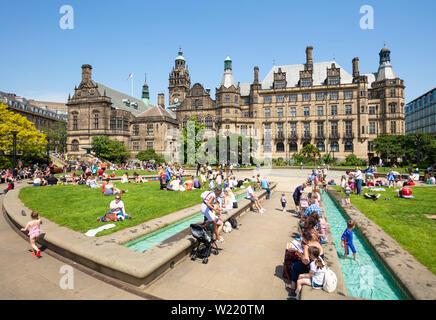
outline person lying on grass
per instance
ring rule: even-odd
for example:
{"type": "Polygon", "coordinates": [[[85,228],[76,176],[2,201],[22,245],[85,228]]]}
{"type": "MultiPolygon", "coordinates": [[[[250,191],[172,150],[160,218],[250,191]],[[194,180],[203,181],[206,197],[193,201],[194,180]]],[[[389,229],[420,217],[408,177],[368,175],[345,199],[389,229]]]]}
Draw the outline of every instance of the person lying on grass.
{"type": "Polygon", "coordinates": [[[364,193],[364,197],[368,199],[371,199],[375,201],[382,195],[380,194],[374,194],[364,193]]]}

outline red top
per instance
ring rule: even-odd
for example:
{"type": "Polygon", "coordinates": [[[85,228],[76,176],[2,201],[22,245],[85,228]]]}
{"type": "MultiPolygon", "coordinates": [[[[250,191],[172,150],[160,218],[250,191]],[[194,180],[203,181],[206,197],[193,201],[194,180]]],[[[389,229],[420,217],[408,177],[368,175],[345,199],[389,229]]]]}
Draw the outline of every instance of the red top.
{"type": "Polygon", "coordinates": [[[411,196],[412,194],[412,192],[410,188],[406,186],[401,189],[402,191],[402,195],[405,196],[411,196]]]}
{"type": "Polygon", "coordinates": [[[414,186],[415,186],[415,183],[412,181],[411,181],[407,183],[407,185],[414,186]]]}

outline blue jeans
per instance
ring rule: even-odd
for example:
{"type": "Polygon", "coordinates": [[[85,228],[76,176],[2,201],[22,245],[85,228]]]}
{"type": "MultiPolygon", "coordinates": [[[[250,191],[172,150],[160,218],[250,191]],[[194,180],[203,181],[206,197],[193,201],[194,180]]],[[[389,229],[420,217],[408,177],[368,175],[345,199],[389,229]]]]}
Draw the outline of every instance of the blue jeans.
{"type": "Polygon", "coordinates": [[[266,199],[270,199],[270,196],[271,192],[270,188],[261,188],[267,191],[267,195],[266,199]]]}
{"type": "Polygon", "coordinates": [[[361,179],[356,179],[355,182],[357,191],[357,195],[361,195],[362,191],[362,186],[363,180],[361,179]]]}

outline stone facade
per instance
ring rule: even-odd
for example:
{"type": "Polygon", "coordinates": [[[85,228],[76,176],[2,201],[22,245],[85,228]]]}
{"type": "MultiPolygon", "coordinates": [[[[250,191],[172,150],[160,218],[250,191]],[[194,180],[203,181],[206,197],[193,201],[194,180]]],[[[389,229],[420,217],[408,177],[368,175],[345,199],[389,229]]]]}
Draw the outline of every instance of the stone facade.
{"type": "Polygon", "coordinates": [[[123,142],[126,147],[132,151],[133,158],[140,151],[153,147],[157,152],[162,153],[168,142],[164,138],[164,134],[167,130],[178,127],[175,115],[159,106],[150,106],[145,102],[119,92],[91,80],[92,67],[88,65],[82,65],[82,80],[79,87],[75,89],[74,95],[68,99],[68,135],[67,142],[69,154],[76,156],[84,155],[90,149],[93,137],[103,135],[115,140],[123,142]]]}
{"type": "Polygon", "coordinates": [[[352,60],[352,75],[344,69],[335,61],[313,62],[313,48],[309,46],[306,50],[306,60],[305,64],[274,66],[263,80],[259,82],[259,67],[254,67],[253,82],[236,84],[232,72],[232,61],[228,56],[224,62],[224,73],[219,87],[215,89],[215,100],[210,97],[210,90],[197,83],[192,86],[185,58],[180,50],[169,78],[169,106],[165,109],[163,93],[159,94],[157,106],[148,106],[148,85],[143,85],[143,102],[91,81],[91,65],[82,66],[82,80],[73,97],[68,102],[69,132],[68,143],[70,152],[82,154],[86,152],[76,146],[90,145],[93,135],[106,135],[124,142],[134,153],[152,147],[160,154],[175,137],[165,139],[165,134],[171,129],[183,129],[190,117],[194,116],[203,125],[221,135],[235,133],[256,138],[260,143],[260,152],[279,159],[289,159],[305,145],[310,143],[318,147],[322,154],[331,153],[336,158],[342,159],[353,153],[360,158],[367,159],[374,156],[373,140],[381,134],[405,134],[404,119],[404,81],[396,77],[390,62],[390,50],[385,47],[380,51],[379,70],[374,73],[363,74],[359,72],[358,57],[352,60]],[[103,87],[111,92],[102,91],[103,87]]]}
{"type": "Polygon", "coordinates": [[[353,152],[357,157],[366,159],[374,156],[373,141],[380,134],[404,134],[404,82],[395,76],[390,61],[390,50],[384,47],[380,52],[380,65],[377,73],[359,74],[358,57],[352,60],[353,74],[349,74],[334,61],[328,62],[314,63],[312,57],[313,47],[306,47],[306,64],[279,66],[274,66],[263,81],[259,81],[259,68],[255,66],[253,83],[235,83],[232,73],[232,61],[228,56],[225,61],[224,73],[220,87],[216,89],[216,101],[211,100],[209,93],[198,95],[208,102],[203,105],[193,105],[193,92],[183,102],[173,106],[182,129],[188,117],[195,116],[201,120],[207,116],[212,118],[213,122],[210,127],[220,134],[236,133],[257,138],[260,142],[261,152],[270,153],[273,158],[290,159],[293,153],[300,151],[303,146],[310,143],[318,147],[323,154],[332,152],[335,158],[343,159],[353,152]]]}

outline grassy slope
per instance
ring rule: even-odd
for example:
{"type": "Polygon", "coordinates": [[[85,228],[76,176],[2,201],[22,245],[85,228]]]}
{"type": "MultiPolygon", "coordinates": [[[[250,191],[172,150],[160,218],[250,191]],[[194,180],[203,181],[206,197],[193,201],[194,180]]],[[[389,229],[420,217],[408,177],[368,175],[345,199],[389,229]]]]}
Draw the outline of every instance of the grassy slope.
{"type": "MultiPolygon", "coordinates": [[[[397,188],[385,188],[386,192],[373,192],[382,194],[379,200],[375,201],[353,194],[351,196],[351,203],[355,206],[369,218],[377,224],[400,244],[403,248],[407,250],[420,262],[436,274],[436,256],[434,253],[436,249],[436,220],[427,218],[424,214],[431,215],[436,215],[436,187],[411,187],[414,199],[402,199],[397,197],[397,188]],[[388,197],[391,200],[383,200],[388,197]]],[[[334,188],[339,191],[339,187],[335,186],[334,188]]]]}
{"type": "MultiPolygon", "coordinates": [[[[90,189],[85,186],[66,185],[62,186],[40,187],[25,187],[20,192],[19,197],[28,208],[38,211],[41,215],[60,225],[83,233],[103,225],[97,218],[102,216],[109,211],[109,204],[116,197],[112,196],[103,196],[101,189],[90,189]]],[[[127,211],[133,218],[122,222],[116,222],[117,227],[100,232],[99,236],[137,225],[141,223],[202,202],[200,195],[204,190],[195,190],[184,192],[159,191],[159,182],[148,182],[143,184],[127,184],[115,183],[116,187],[129,191],[121,196],[127,211]]]]}

